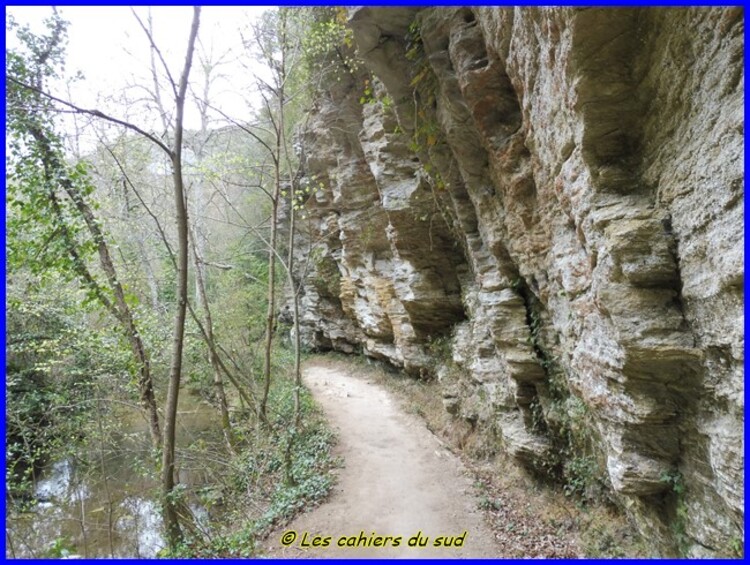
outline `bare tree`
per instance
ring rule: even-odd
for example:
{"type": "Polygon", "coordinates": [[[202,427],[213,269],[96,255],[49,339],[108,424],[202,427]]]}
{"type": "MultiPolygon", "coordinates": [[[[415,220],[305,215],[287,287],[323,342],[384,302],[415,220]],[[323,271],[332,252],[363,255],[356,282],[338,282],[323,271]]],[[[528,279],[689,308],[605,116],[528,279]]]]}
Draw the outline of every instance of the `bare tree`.
{"type": "MultiPolygon", "coordinates": [[[[209,351],[209,359],[212,369],[216,398],[219,404],[223,433],[228,449],[233,452],[233,438],[220,361],[215,343],[214,328],[209,302],[206,291],[206,281],[207,275],[205,257],[208,227],[201,213],[205,206],[204,183],[202,178],[196,178],[193,182],[193,201],[194,213],[190,233],[192,241],[194,264],[196,303],[200,305],[204,313],[203,328],[209,351]]],[[[217,72],[228,54],[228,51],[215,58],[212,44],[208,48],[199,40],[197,53],[203,79],[201,92],[192,91],[192,97],[200,114],[200,128],[193,140],[193,151],[196,161],[199,165],[204,161],[207,145],[211,136],[209,113],[212,87],[218,77],[217,72]]]]}
{"type": "Polygon", "coordinates": [[[166,404],[162,466],[162,487],[164,510],[164,518],[168,541],[171,547],[175,547],[182,539],[182,534],[173,491],[175,486],[175,436],[179,389],[181,381],[186,310],[188,298],[188,216],[182,162],[183,124],[185,100],[195,44],[200,22],[200,7],[194,7],[194,13],[183,70],[178,85],[171,83],[175,96],[175,117],[173,149],[170,153],[173,171],[174,195],[178,236],[177,263],[177,304],[174,323],[172,356],[166,404]]]}
{"type": "MultiPolygon", "coordinates": [[[[295,26],[292,10],[282,8],[265,14],[265,21],[252,27],[253,43],[246,42],[247,46],[257,49],[261,63],[272,72],[269,81],[258,75],[254,77],[263,103],[261,113],[268,121],[268,127],[243,127],[243,129],[259,142],[271,163],[272,185],[266,192],[271,202],[271,212],[269,222],[269,233],[266,243],[268,247],[268,274],[266,327],[264,349],[264,375],[263,388],[258,411],[261,422],[268,423],[267,407],[271,381],[272,366],[271,362],[276,314],[276,261],[285,269],[296,300],[290,260],[294,239],[294,226],[292,222],[289,242],[290,248],[286,263],[279,255],[278,247],[279,215],[282,196],[293,193],[295,173],[289,151],[287,133],[290,125],[286,117],[287,107],[296,94],[291,87],[291,78],[301,65],[302,53],[302,41],[299,26],[295,26]]],[[[299,342],[295,339],[295,380],[295,405],[299,413],[299,342]]],[[[298,308],[294,306],[295,335],[298,335],[298,308]]],[[[294,206],[290,212],[294,215],[294,206]]]]}

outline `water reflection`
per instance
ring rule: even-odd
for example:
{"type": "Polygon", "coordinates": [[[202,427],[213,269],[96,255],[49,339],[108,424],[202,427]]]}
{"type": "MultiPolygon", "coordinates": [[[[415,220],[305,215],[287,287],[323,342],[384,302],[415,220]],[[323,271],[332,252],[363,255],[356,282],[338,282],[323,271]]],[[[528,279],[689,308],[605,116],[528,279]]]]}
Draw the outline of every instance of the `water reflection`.
{"type": "Polygon", "coordinates": [[[73,465],[72,461],[68,459],[53,463],[46,477],[37,482],[35,493],[36,497],[40,502],[40,504],[51,505],[51,500],[56,499],[67,498],[73,500],[80,500],[88,496],[88,489],[83,485],[73,483],[73,465]]]}
{"type": "MultiPolygon", "coordinates": [[[[88,466],[81,465],[72,457],[57,461],[45,468],[38,478],[34,491],[39,503],[25,513],[14,512],[10,504],[6,514],[6,556],[35,558],[69,554],[84,557],[154,557],[165,546],[158,496],[158,481],[142,471],[153,467],[148,446],[144,441],[145,429],[138,414],[122,414],[126,425],[116,444],[98,457],[89,457],[93,463],[88,466]]],[[[184,394],[180,414],[181,427],[178,441],[185,445],[197,439],[211,440],[220,432],[214,408],[184,394]]],[[[191,493],[207,484],[211,477],[211,471],[205,467],[196,472],[182,471],[179,477],[189,492],[188,503],[199,529],[206,531],[209,527],[209,513],[191,493]]]]}
{"type": "Polygon", "coordinates": [[[126,500],[123,505],[128,510],[130,514],[123,517],[120,524],[125,531],[130,532],[129,537],[135,541],[135,556],[153,556],[165,545],[161,532],[162,521],[157,504],[152,500],[135,497],[126,500]]]}

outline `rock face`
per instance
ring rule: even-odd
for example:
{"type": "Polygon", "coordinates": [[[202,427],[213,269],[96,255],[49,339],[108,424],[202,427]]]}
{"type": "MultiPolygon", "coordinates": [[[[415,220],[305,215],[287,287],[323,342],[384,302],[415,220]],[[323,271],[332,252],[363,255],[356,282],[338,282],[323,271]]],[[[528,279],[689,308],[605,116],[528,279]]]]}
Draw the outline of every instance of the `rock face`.
{"type": "Polygon", "coordinates": [[[476,427],[496,430],[498,446],[529,468],[556,474],[573,485],[596,484],[612,493],[660,554],[731,555],[743,538],[743,345],[743,9],[366,8],[351,10],[349,23],[364,67],[350,72],[332,62],[327,84],[302,139],[306,183],[312,188],[297,253],[304,341],[311,347],[363,353],[443,384],[446,410],[476,427]]]}

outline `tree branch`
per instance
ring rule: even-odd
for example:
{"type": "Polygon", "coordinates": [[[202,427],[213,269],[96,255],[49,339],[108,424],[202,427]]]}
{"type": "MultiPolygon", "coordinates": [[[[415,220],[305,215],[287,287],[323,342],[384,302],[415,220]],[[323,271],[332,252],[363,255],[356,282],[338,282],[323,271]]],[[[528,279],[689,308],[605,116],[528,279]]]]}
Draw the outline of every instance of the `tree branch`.
{"type": "Polygon", "coordinates": [[[246,126],[238,122],[219,109],[212,105],[207,102],[207,106],[214,110],[237,127],[252,137],[262,145],[268,152],[271,157],[275,162],[274,152],[268,144],[246,126]]]}
{"type": "Polygon", "coordinates": [[[157,229],[168,253],[172,263],[176,267],[176,260],[175,255],[158,218],[146,203],[132,181],[127,174],[122,164],[109,146],[103,142],[103,146],[115,162],[123,177],[130,186],[139,201],[148,214],[154,221],[157,229]]]}
{"type": "Polygon", "coordinates": [[[164,151],[171,159],[174,153],[169,147],[156,137],[135,125],[130,123],[108,115],[96,109],[84,109],[70,102],[54,96],[34,86],[26,84],[6,75],[6,80],[18,86],[39,94],[53,101],[61,104],[73,110],[77,113],[84,114],[100,118],[104,120],[121,126],[131,130],[145,137],[154,143],[164,151]]]}
{"type": "MultiPolygon", "coordinates": [[[[146,35],[149,41],[151,48],[157,55],[165,71],[175,96],[177,98],[177,86],[172,76],[161,52],[155,43],[151,30],[146,27],[138,15],[133,7],[131,7],[131,12],[146,35]]],[[[151,24],[150,10],[149,12],[149,24],[151,24]]]]}

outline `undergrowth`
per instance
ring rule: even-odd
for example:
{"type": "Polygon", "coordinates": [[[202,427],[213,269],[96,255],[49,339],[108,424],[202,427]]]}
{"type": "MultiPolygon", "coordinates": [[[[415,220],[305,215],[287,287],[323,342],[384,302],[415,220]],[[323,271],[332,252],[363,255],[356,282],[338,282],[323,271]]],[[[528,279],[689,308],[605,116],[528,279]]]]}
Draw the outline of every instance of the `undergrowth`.
{"type": "Polygon", "coordinates": [[[269,399],[270,428],[259,427],[251,418],[237,431],[242,443],[213,488],[220,491],[216,498],[224,504],[217,524],[209,528],[190,528],[183,543],[173,551],[163,550],[161,557],[219,558],[226,557],[252,557],[257,555],[258,543],[274,528],[287,522],[305,509],[315,505],[327,497],[333,484],[332,470],[337,462],[331,457],[331,449],[335,442],[335,435],[330,429],[306,388],[301,393],[302,426],[292,438],[289,424],[292,420],[294,407],[293,398],[292,359],[288,351],[277,350],[275,356],[275,373],[269,399]],[[285,467],[286,450],[289,440],[294,440],[290,473],[285,467]]]}

